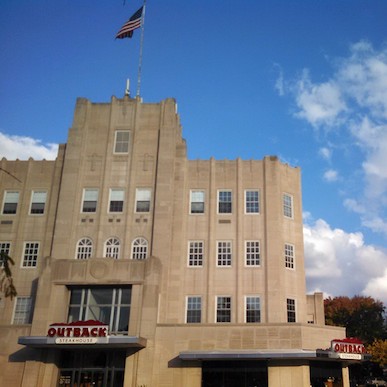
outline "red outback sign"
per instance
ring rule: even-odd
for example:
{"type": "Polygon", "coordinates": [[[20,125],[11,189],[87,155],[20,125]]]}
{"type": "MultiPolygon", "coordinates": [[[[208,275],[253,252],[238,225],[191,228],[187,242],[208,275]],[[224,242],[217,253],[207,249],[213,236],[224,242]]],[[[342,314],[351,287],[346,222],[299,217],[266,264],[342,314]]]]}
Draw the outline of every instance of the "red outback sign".
{"type": "Polygon", "coordinates": [[[342,340],[336,339],[331,341],[331,350],[337,353],[359,354],[364,354],[366,353],[366,349],[363,343],[359,339],[353,338],[347,338],[342,340]]]}
{"type": "Polygon", "coordinates": [[[50,337],[80,338],[99,338],[108,336],[108,325],[96,320],[89,320],[87,321],[78,321],[70,323],[57,323],[51,324],[48,330],[47,336],[50,337]]]}

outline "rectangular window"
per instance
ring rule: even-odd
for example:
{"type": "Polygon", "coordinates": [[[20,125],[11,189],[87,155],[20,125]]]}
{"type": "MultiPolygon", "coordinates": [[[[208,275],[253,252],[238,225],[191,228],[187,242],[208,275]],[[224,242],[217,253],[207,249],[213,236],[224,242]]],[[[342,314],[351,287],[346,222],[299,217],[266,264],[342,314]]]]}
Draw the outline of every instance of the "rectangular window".
{"type": "Polygon", "coordinates": [[[11,244],[10,242],[0,242],[0,268],[4,267],[4,260],[2,256],[4,254],[9,256],[10,252],[10,248],[11,244]]]}
{"type": "Polygon", "coordinates": [[[97,208],[98,198],[99,194],[99,190],[96,188],[85,188],[83,191],[82,212],[85,213],[92,213],[96,212],[97,208]]]}
{"type": "Polygon", "coordinates": [[[232,248],[231,241],[218,241],[217,244],[217,266],[231,266],[232,254],[232,248]]]}
{"type": "Polygon", "coordinates": [[[47,191],[32,191],[30,214],[44,214],[45,207],[47,195],[47,191]]]}
{"type": "Polygon", "coordinates": [[[19,198],[19,192],[17,191],[5,191],[3,205],[3,214],[16,214],[19,198]]]}
{"type": "Polygon", "coordinates": [[[151,201],[151,189],[143,188],[140,188],[136,189],[136,212],[148,212],[150,211],[151,201]]]}
{"type": "Polygon", "coordinates": [[[109,212],[121,212],[123,211],[124,197],[124,190],[122,189],[110,189],[109,210],[109,212]]]}
{"type": "Polygon", "coordinates": [[[287,299],[287,322],[296,322],[296,313],[295,300],[293,299],[287,299]]]}
{"type": "Polygon", "coordinates": [[[30,297],[16,297],[15,303],[15,307],[13,319],[13,324],[16,325],[25,324],[29,324],[31,323],[32,307],[32,298],[30,297]]]}
{"type": "Polygon", "coordinates": [[[193,214],[200,214],[204,213],[205,199],[205,195],[204,191],[194,190],[193,189],[190,193],[190,213],[193,214]]]}
{"type": "Polygon", "coordinates": [[[226,322],[231,322],[231,297],[227,296],[218,296],[217,299],[216,321],[216,322],[221,323],[226,322]]]}
{"type": "Polygon", "coordinates": [[[294,246],[290,244],[285,244],[284,249],[285,263],[285,267],[287,268],[294,269],[294,246]]]}
{"type": "Polygon", "coordinates": [[[246,313],[245,317],[246,319],[246,323],[257,323],[261,322],[260,302],[260,298],[256,296],[247,296],[246,299],[246,313]]]}
{"type": "Polygon", "coordinates": [[[284,216],[289,218],[293,218],[293,198],[291,195],[287,194],[283,194],[283,212],[284,216]]]}
{"type": "Polygon", "coordinates": [[[201,266],[203,265],[204,245],[203,241],[191,241],[189,242],[188,261],[188,265],[191,266],[201,266]]]}
{"type": "Polygon", "coordinates": [[[201,321],[201,317],[202,301],[200,296],[191,296],[187,297],[187,303],[186,322],[189,323],[200,323],[201,321]]]}
{"type": "Polygon", "coordinates": [[[93,320],[97,320],[109,325],[109,332],[112,334],[123,334],[127,336],[128,332],[131,303],[131,287],[119,287],[119,288],[99,286],[87,288],[71,288],[71,293],[68,317],[68,322],[93,320]]]}
{"type": "Polygon", "coordinates": [[[245,241],[245,250],[246,266],[260,266],[260,242],[258,241],[245,241]]]}
{"type": "Polygon", "coordinates": [[[129,151],[129,144],[130,132],[127,130],[117,130],[115,133],[115,138],[114,153],[118,153],[127,154],[129,151]]]}
{"type": "Polygon", "coordinates": [[[232,192],[230,191],[218,191],[218,213],[221,214],[232,213],[232,192]]]}
{"type": "Polygon", "coordinates": [[[37,266],[37,262],[39,250],[39,242],[25,242],[24,247],[24,252],[22,262],[22,267],[26,268],[29,267],[35,267],[37,266]]]}
{"type": "Polygon", "coordinates": [[[255,214],[259,213],[259,191],[247,190],[245,192],[245,213],[248,214],[255,214]]]}

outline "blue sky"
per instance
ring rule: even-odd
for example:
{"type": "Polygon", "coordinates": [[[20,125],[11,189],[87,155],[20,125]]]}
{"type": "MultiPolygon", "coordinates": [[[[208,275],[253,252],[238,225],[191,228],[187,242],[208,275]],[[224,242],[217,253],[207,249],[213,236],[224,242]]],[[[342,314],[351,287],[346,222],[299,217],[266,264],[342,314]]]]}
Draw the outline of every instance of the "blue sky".
{"type": "MultiPolygon", "coordinates": [[[[266,155],[277,155],[285,162],[302,168],[307,284],[309,291],[324,291],[326,295],[370,295],[387,303],[387,48],[387,2],[348,0],[303,1],[169,0],[162,1],[148,0],[146,11],[141,93],[144,102],[157,102],[168,97],[176,98],[190,158],[243,159],[261,159],[266,155]]],[[[140,0],[56,0],[2,0],[0,6],[0,157],[27,159],[30,155],[37,159],[55,157],[56,144],[66,142],[68,129],[71,125],[76,97],[85,97],[94,102],[108,102],[112,95],[123,97],[127,77],[131,79],[131,92],[135,95],[139,51],[140,31],[136,30],[132,39],[114,40],[115,35],[121,26],[142,4],[140,0]]]]}

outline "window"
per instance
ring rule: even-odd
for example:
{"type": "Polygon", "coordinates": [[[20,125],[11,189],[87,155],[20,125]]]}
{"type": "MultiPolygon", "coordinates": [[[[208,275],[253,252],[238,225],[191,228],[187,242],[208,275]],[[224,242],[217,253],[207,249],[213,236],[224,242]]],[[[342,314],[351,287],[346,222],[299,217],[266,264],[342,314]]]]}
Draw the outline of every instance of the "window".
{"type": "Polygon", "coordinates": [[[109,325],[109,330],[110,334],[127,334],[128,330],[131,304],[131,286],[118,288],[103,286],[97,286],[86,288],[71,288],[70,302],[68,316],[68,322],[93,320],[97,320],[109,325]]]}
{"type": "Polygon", "coordinates": [[[287,268],[294,269],[294,246],[290,244],[285,244],[284,248],[285,262],[285,267],[287,268]]]}
{"type": "Polygon", "coordinates": [[[91,239],[89,238],[83,238],[78,241],[77,245],[76,254],[76,259],[80,259],[82,260],[90,258],[92,255],[92,250],[93,244],[91,239]]]}
{"type": "Polygon", "coordinates": [[[24,251],[22,263],[22,267],[36,267],[37,265],[37,261],[39,250],[39,242],[25,242],[24,247],[24,251]]]}
{"type": "Polygon", "coordinates": [[[284,216],[289,218],[293,218],[293,198],[292,196],[288,194],[284,194],[283,197],[283,212],[284,216]]]}
{"type": "Polygon", "coordinates": [[[16,214],[17,210],[18,203],[19,197],[19,192],[15,191],[5,191],[4,197],[3,208],[3,214],[16,214]]]}
{"type": "Polygon", "coordinates": [[[9,257],[11,243],[9,242],[0,242],[0,268],[4,267],[4,262],[1,254],[8,255],[9,257]]]}
{"type": "Polygon", "coordinates": [[[199,296],[190,296],[188,297],[187,298],[187,309],[186,322],[189,323],[200,323],[201,321],[201,297],[199,296]]]}
{"type": "Polygon", "coordinates": [[[117,259],[119,258],[120,246],[120,241],[116,238],[110,238],[105,242],[104,253],[104,257],[117,259]]]}
{"type": "Polygon", "coordinates": [[[245,213],[248,214],[254,214],[259,213],[259,191],[247,190],[245,192],[245,213]]]}
{"type": "Polygon", "coordinates": [[[221,296],[217,297],[217,305],[216,318],[216,322],[231,322],[231,297],[225,296],[221,296]]]}
{"type": "Polygon", "coordinates": [[[47,192],[45,191],[33,191],[32,194],[30,213],[31,214],[44,214],[45,205],[47,196],[47,192]]]}
{"type": "Polygon", "coordinates": [[[246,323],[258,323],[261,321],[260,304],[260,298],[256,296],[247,296],[246,299],[246,313],[245,317],[246,319],[246,323]]]}
{"type": "Polygon", "coordinates": [[[142,188],[138,188],[137,190],[136,188],[136,212],[148,212],[150,211],[151,199],[151,189],[142,188]]]}
{"type": "Polygon", "coordinates": [[[138,260],[142,260],[147,258],[148,250],[148,242],[145,238],[139,237],[134,240],[132,244],[132,259],[138,260]]]}
{"type": "Polygon", "coordinates": [[[85,188],[83,192],[82,212],[86,213],[87,212],[92,213],[96,212],[97,208],[97,204],[98,200],[99,190],[95,188],[85,188]]]}
{"type": "Polygon", "coordinates": [[[205,195],[204,191],[194,190],[193,189],[190,193],[190,213],[193,214],[200,214],[204,213],[204,205],[205,195]]]}
{"type": "Polygon", "coordinates": [[[123,210],[124,196],[124,190],[122,189],[110,189],[109,211],[110,212],[122,212],[123,210]]]}
{"type": "Polygon", "coordinates": [[[218,212],[219,214],[232,213],[232,192],[230,191],[218,191],[218,212]]]}
{"type": "Polygon", "coordinates": [[[287,321],[290,322],[296,322],[296,315],[295,300],[293,299],[287,299],[287,321]]]}
{"type": "Polygon", "coordinates": [[[14,314],[13,319],[13,325],[27,324],[31,323],[32,302],[32,298],[30,297],[16,297],[14,314]]]}
{"type": "Polygon", "coordinates": [[[130,132],[126,130],[119,130],[115,132],[115,138],[114,153],[123,153],[127,154],[129,151],[129,144],[130,132]]]}
{"type": "Polygon", "coordinates": [[[259,266],[260,264],[260,242],[258,241],[245,241],[245,250],[246,266],[259,266]]]}
{"type": "Polygon", "coordinates": [[[218,241],[217,246],[217,266],[231,266],[232,251],[231,248],[231,241],[218,241]]]}
{"type": "Polygon", "coordinates": [[[188,265],[191,266],[202,266],[203,264],[203,253],[204,245],[203,241],[191,241],[189,242],[188,261],[188,265]]]}

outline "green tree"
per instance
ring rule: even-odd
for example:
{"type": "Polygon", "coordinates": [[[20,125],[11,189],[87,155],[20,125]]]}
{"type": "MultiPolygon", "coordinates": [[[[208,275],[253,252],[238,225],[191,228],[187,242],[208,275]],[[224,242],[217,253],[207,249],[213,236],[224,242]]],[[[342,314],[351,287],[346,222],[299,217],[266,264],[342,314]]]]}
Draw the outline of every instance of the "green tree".
{"type": "Polygon", "coordinates": [[[17,294],[17,292],[13,282],[12,271],[11,273],[10,265],[14,265],[13,259],[7,254],[3,252],[0,252],[0,291],[3,292],[5,297],[11,297],[11,301],[17,294]]]}
{"type": "Polygon", "coordinates": [[[346,327],[347,337],[355,337],[361,339],[366,345],[370,345],[376,340],[381,339],[383,340],[387,338],[386,326],[384,313],[385,307],[381,301],[375,300],[371,297],[355,296],[352,298],[340,296],[340,297],[329,298],[324,300],[325,314],[326,324],[346,327]]]}

